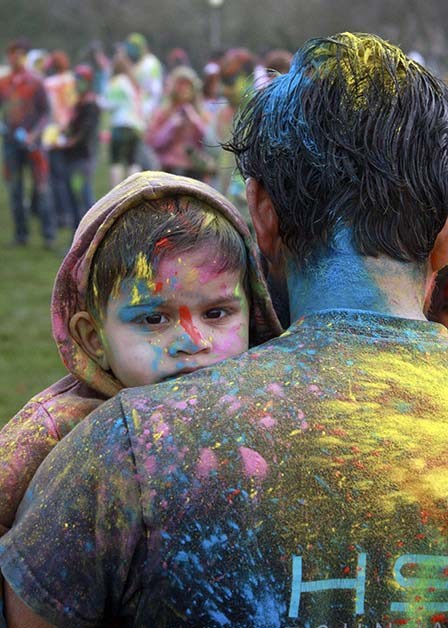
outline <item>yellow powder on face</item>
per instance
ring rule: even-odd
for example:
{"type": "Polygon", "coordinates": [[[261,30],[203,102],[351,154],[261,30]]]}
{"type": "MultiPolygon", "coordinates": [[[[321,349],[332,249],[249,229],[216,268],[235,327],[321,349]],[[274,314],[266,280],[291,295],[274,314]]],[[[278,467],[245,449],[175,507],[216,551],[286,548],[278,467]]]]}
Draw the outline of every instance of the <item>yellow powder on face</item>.
{"type": "Polygon", "coordinates": [[[152,281],[153,277],[153,272],[151,264],[147,260],[145,255],[141,252],[139,252],[136,258],[134,269],[134,274],[137,279],[142,280],[152,281]]]}
{"type": "Polygon", "coordinates": [[[155,283],[153,279],[153,269],[143,252],[139,252],[136,258],[133,274],[135,281],[131,290],[130,305],[137,305],[141,302],[144,295],[141,294],[140,289],[142,284],[152,291],[155,289],[155,283]]]}

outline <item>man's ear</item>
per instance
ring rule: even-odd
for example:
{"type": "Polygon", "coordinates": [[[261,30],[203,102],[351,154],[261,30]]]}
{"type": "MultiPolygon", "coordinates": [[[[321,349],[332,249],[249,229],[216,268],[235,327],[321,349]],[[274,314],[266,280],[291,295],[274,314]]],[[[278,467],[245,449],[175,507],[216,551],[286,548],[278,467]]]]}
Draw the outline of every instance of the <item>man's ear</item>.
{"type": "Polygon", "coordinates": [[[282,249],[282,242],[279,233],[278,217],[273,205],[270,197],[262,184],[253,178],[246,179],[246,194],[248,206],[260,249],[270,263],[280,260],[280,253],[282,249]]]}
{"type": "Polygon", "coordinates": [[[98,332],[96,324],[92,316],[86,311],[79,311],[71,317],[69,325],[71,335],[83,349],[102,369],[106,371],[110,368],[101,338],[98,332]]]}
{"type": "Polygon", "coordinates": [[[444,267],[448,265],[448,219],[447,219],[444,226],[438,235],[435,241],[434,246],[430,255],[430,263],[432,272],[437,272],[444,267]]]}

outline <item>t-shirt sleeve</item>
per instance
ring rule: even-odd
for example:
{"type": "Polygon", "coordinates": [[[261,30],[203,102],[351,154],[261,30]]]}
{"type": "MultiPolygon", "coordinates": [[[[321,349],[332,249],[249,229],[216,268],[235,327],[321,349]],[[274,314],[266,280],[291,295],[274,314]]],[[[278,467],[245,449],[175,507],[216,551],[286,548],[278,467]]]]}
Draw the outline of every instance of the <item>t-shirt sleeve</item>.
{"type": "Polygon", "coordinates": [[[93,626],[118,614],[137,587],[130,574],[139,574],[134,565],[138,554],[145,554],[141,543],[142,533],[141,500],[131,447],[119,400],[116,398],[105,404],[82,423],[56,447],[42,464],[27,491],[20,507],[12,530],[0,540],[0,566],[4,576],[18,596],[39,615],[50,622],[66,626],[93,626]]]}

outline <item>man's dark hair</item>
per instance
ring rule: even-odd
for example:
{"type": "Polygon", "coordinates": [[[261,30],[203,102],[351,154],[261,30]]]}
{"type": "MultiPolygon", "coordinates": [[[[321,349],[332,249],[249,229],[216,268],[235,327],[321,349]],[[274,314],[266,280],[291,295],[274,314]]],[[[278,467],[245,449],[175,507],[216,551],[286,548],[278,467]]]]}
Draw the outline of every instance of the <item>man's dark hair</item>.
{"type": "Polygon", "coordinates": [[[150,282],[157,272],[160,262],[168,256],[180,256],[186,253],[203,253],[205,262],[213,263],[216,273],[238,271],[241,275],[242,285],[249,300],[248,269],[246,248],[242,237],[231,223],[221,214],[216,213],[203,203],[194,198],[180,196],[169,199],[163,199],[143,203],[136,207],[128,210],[116,220],[101,242],[93,258],[87,290],[87,309],[98,321],[104,315],[110,295],[118,295],[123,279],[134,277],[150,282]]]}
{"type": "Polygon", "coordinates": [[[343,33],[327,38],[309,40],[295,55],[289,73],[276,78],[270,85],[254,94],[235,120],[233,139],[224,147],[235,154],[240,171],[244,177],[253,177],[264,185],[278,214],[280,233],[286,246],[303,262],[318,245],[331,246],[332,236],[339,227],[346,226],[352,229],[354,244],[361,254],[373,256],[383,253],[402,261],[425,261],[448,214],[448,90],[444,83],[418,64],[407,58],[401,50],[373,35],[343,33]]]}

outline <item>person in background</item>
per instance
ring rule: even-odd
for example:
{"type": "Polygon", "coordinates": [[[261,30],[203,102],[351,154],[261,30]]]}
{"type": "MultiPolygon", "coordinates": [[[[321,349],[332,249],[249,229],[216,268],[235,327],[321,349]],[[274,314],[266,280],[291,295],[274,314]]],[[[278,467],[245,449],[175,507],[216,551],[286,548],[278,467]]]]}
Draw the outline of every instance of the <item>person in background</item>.
{"type": "Polygon", "coordinates": [[[286,74],[288,73],[293,56],[291,52],[283,49],[273,49],[266,53],[263,59],[263,63],[261,66],[257,66],[258,72],[255,72],[255,87],[259,89],[267,85],[272,80],[279,75],[286,74]]]}
{"type": "Polygon", "coordinates": [[[209,117],[203,107],[202,96],[202,84],[197,74],[190,66],[179,66],[168,75],[166,83],[166,102],[155,111],[150,126],[146,135],[146,141],[154,150],[159,158],[162,170],[199,179],[204,179],[215,171],[215,164],[204,148],[204,141],[209,121],[209,117]]]}
{"type": "Polygon", "coordinates": [[[169,51],[166,57],[166,69],[168,73],[169,73],[177,67],[182,66],[187,66],[191,67],[191,63],[190,58],[186,50],[177,47],[170,50],[169,51]]]}
{"type": "Polygon", "coordinates": [[[86,64],[81,64],[75,67],[74,71],[77,100],[70,122],[58,139],[58,144],[64,160],[69,194],[69,204],[68,208],[71,227],[75,231],[81,219],[85,213],[94,203],[94,192],[93,187],[96,164],[100,117],[100,109],[97,96],[93,89],[94,73],[92,67],[86,64]]]}
{"type": "Polygon", "coordinates": [[[216,115],[223,103],[223,100],[220,93],[220,66],[217,62],[209,61],[204,67],[202,73],[202,78],[203,108],[214,117],[216,115]]]}
{"type": "Polygon", "coordinates": [[[139,146],[145,126],[142,105],[140,88],[127,54],[120,48],[114,56],[112,64],[112,75],[108,83],[103,101],[104,106],[110,113],[109,123],[111,128],[110,151],[110,180],[111,186],[115,186],[127,176],[140,170],[138,159],[139,146]]]}
{"type": "MultiPolygon", "coordinates": [[[[215,135],[217,144],[225,143],[230,138],[234,117],[239,106],[241,106],[253,86],[255,65],[256,59],[252,52],[245,48],[231,48],[222,56],[220,65],[221,69],[220,73],[222,93],[227,102],[218,111],[215,124],[215,135]]],[[[220,150],[218,160],[218,189],[232,201],[242,213],[249,226],[252,226],[247,206],[244,181],[236,169],[236,165],[233,157],[230,153],[220,150]]]]}
{"type": "Polygon", "coordinates": [[[94,77],[92,86],[94,91],[99,98],[103,97],[110,77],[111,69],[111,61],[105,53],[102,43],[98,40],[94,40],[89,45],[85,59],[86,64],[92,67],[94,77]]]}
{"type": "Polygon", "coordinates": [[[149,50],[147,40],[141,33],[131,33],[126,39],[123,49],[133,64],[133,71],[140,89],[142,104],[142,111],[146,127],[150,123],[152,115],[156,107],[160,104],[163,91],[163,72],[162,65],[158,58],[149,50]]]}
{"type": "Polygon", "coordinates": [[[76,100],[75,80],[68,55],[63,50],[55,50],[48,55],[45,67],[46,76],[43,81],[49,101],[51,114],[49,123],[43,131],[42,140],[48,152],[50,171],[50,184],[54,209],[59,227],[67,226],[70,221],[68,180],[64,155],[57,149],[57,139],[70,122],[76,100]]]}
{"type": "Polygon", "coordinates": [[[24,173],[28,167],[31,173],[36,209],[40,221],[44,247],[52,249],[55,243],[56,229],[53,206],[50,198],[48,181],[49,169],[47,157],[41,146],[41,134],[49,120],[50,110],[44,85],[37,75],[28,71],[25,66],[27,53],[30,48],[29,42],[22,37],[8,43],[7,54],[10,72],[0,79],[0,108],[3,113],[3,132],[4,172],[9,191],[14,227],[13,245],[27,245],[29,237],[28,209],[25,204],[24,193],[24,173]]]}
{"type": "Polygon", "coordinates": [[[49,54],[47,50],[41,49],[32,49],[27,52],[25,66],[27,70],[36,74],[42,79],[45,74],[45,67],[47,60],[49,54]]]}

